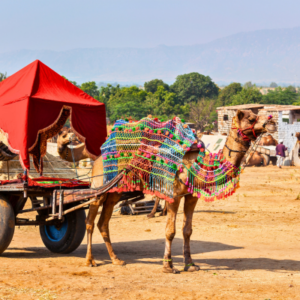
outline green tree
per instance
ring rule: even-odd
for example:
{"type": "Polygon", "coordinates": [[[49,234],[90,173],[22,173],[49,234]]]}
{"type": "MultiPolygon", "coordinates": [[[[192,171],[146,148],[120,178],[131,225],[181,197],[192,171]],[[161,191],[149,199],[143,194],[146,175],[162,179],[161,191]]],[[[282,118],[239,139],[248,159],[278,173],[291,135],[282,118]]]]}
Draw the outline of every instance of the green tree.
{"type": "Polygon", "coordinates": [[[272,90],[267,94],[263,96],[263,99],[261,103],[268,104],[286,105],[290,105],[294,103],[299,101],[299,95],[296,91],[296,89],[292,86],[284,89],[280,87],[276,88],[273,92],[272,90]]]}
{"type": "Polygon", "coordinates": [[[142,118],[147,116],[151,111],[150,112],[150,107],[147,106],[146,103],[140,103],[138,98],[126,96],[125,95],[120,102],[116,102],[113,106],[114,107],[109,106],[109,111],[111,112],[109,116],[109,118],[111,122],[115,122],[117,120],[122,118],[122,119],[131,117],[134,119],[138,120],[142,118]]]}
{"type": "Polygon", "coordinates": [[[279,86],[274,82],[271,82],[270,87],[275,88],[279,86]]]}
{"type": "Polygon", "coordinates": [[[6,79],[7,77],[7,73],[0,73],[0,82],[6,79]]]}
{"type": "Polygon", "coordinates": [[[213,82],[209,76],[205,76],[195,72],[191,73],[177,76],[176,80],[174,84],[170,86],[170,90],[176,94],[182,106],[188,103],[195,102],[204,97],[212,98],[213,97],[218,96],[219,90],[218,86],[213,82]]]}
{"type": "Polygon", "coordinates": [[[295,87],[291,85],[287,87],[286,90],[288,90],[294,93],[297,93],[297,91],[295,87]]]}
{"type": "Polygon", "coordinates": [[[242,87],[240,83],[235,83],[235,82],[230,84],[221,90],[218,97],[218,105],[221,106],[226,106],[230,105],[232,101],[232,97],[242,91],[242,87]]]}
{"type": "Polygon", "coordinates": [[[118,119],[128,117],[132,117],[136,119],[140,119],[148,115],[151,111],[151,107],[145,101],[148,94],[146,91],[141,90],[135,86],[127,87],[120,88],[112,95],[111,93],[107,106],[109,113],[109,117],[112,122],[116,121],[118,119]]]}
{"type": "Polygon", "coordinates": [[[189,121],[195,124],[196,130],[200,130],[202,132],[208,130],[216,129],[217,127],[217,114],[216,109],[217,103],[217,99],[202,98],[200,101],[191,103],[190,106],[189,121]]]}
{"type": "Polygon", "coordinates": [[[178,98],[176,94],[168,91],[162,86],[158,86],[157,90],[154,94],[152,93],[148,93],[146,100],[148,107],[150,107],[151,114],[156,117],[157,117],[167,120],[165,119],[170,119],[176,115],[177,116],[182,116],[189,110],[185,107],[180,105],[178,98]]]}
{"type": "Polygon", "coordinates": [[[245,83],[243,87],[245,89],[254,87],[254,86],[251,81],[249,81],[245,83]]]}
{"type": "Polygon", "coordinates": [[[148,92],[155,93],[157,90],[159,86],[163,86],[165,90],[169,91],[169,85],[163,82],[163,81],[159,79],[155,79],[148,82],[145,82],[144,86],[146,91],[148,92]]]}
{"type": "Polygon", "coordinates": [[[115,95],[120,91],[120,85],[118,84],[115,86],[109,84],[108,83],[106,87],[102,86],[100,88],[99,94],[99,98],[97,100],[106,104],[108,104],[109,99],[115,95]]]}
{"type": "Polygon", "coordinates": [[[252,87],[243,88],[240,92],[235,95],[232,96],[232,101],[231,105],[254,104],[252,103],[262,103],[263,97],[263,96],[259,90],[254,86],[252,87]]]}
{"type": "Polygon", "coordinates": [[[62,76],[62,77],[70,82],[77,87],[80,88],[80,87],[79,83],[78,85],[76,81],[72,81],[68,79],[64,76],[62,76]]]}
{"type": "Polygon", "coordinates": [[[95,82],[96,81],[92,81],[90,82],[86,82],[81,84],[80,88],[86,93],[92,97],[94,98],[99,97],[99,91],[97,86],[95,82]]]}

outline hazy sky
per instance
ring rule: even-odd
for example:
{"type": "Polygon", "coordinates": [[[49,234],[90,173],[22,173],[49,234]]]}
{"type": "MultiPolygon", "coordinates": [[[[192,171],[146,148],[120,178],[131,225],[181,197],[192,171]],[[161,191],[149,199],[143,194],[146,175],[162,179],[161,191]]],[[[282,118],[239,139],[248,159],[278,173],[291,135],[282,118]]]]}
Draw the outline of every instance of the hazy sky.
{"type": "Polygon", "coordinates": [[[0,46],[0,52],[23,49],[31,49],[64,50],[76,48],[115,47],[154,47],[161,44],[168,45],[188,45],[204,43],[222,37],[243,31],[250,31],[262,29],[287,28],[300,26],[300,20],[299,16],[300,6],[300,0],[254,0],[250,1],[238,0],[109,0],[0,0],[0,17],[1,23],[0,46]]]}

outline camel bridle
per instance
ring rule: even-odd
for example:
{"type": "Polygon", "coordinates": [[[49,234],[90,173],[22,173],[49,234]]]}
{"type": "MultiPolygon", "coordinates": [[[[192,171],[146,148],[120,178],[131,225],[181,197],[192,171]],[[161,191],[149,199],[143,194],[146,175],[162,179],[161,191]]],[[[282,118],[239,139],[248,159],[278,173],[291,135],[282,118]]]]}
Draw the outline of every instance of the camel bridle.
{"type": "MultiPolygon", "coordinates": [[[[254,127],[257,122],[259,118],[259,116],[257,116],[257,117],[253,124],[250,126],[244,129],[239,128],[236,121],[236,119],[235,117],[233,121],[235,126],[236,127],[232,127],[232,129],[237,130],[239,136],[240,135],[242,138],[242,140],[241,140],[230,135],[227,137],[231,137],[235,142],[239,143],[244,146],[249,146],[249,144],[248,145],[244,143],[251,143],[249,142],[251,141],[250,139],[246,134],[245,136],[244,131],[249,130],[251,130],[255,138],[257,138],[257,136],[255,132],[254,127]]],[[[228,150],[229,152],[228,156],[231,157],[231,154],[232,152],[237,153],[241,153],[243,154],[247,152],[247,150],[234,150],[228,147],[227,142],[226,140],[225,146],[228,150]]]]}
{"type": "Polygon", "coordinates": [[[256,124],[259,118],[259,116],[257,116],[257,117],[253,124],[250,126],[244,129],[239,128],[236,122],[236,118],[234,118],[234,123],[235,127],[232,127],[232,129],[236,129],[238,133],[242,137],[244,141],[250,141],[250,139],[246,134],[245,136],[244,131],[248,130],[252,130],[252,132],[255,138],[257,138],[254,128],[254,127],[256,124]]]}

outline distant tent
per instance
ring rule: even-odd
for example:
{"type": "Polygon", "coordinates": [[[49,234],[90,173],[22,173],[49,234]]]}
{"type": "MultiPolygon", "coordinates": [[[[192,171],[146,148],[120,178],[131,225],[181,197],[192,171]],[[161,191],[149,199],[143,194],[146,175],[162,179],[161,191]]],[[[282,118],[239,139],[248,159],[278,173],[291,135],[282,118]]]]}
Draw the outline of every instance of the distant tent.
{"type": "Polygon", "coordinates": [[[101,154],[100,148],[107,136],[106,123],[105,105],[99,102],[78,88],[38,60],[37,60],[6,79],[0,83],[0,128],[8,137],[9,146],[11,151],[20,155],[20,161],[24,169],[30,169],[29,153],[33,156],[34,164],[36,169],[40,168],[40,163],[41,159],[46,153],[47,139],[52,137],[58,133],[69,116],[72,129],[85,144],[88,151],[95,158],[101,154]]]}

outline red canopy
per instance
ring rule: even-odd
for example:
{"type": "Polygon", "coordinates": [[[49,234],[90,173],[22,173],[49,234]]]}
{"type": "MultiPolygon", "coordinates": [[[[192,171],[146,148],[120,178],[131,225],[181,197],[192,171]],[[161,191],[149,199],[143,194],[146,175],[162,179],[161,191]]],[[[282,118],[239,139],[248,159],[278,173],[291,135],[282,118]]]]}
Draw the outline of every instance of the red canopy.
{"type": "Polygon", "coordinates": [[[105,140],[107,135],[105,105],[99,102],[78,88],[38,60],[37,60],[6,79],[0,83],[0,127],[4,133],[8,136],[8,140],[11,151],[19,154],[21,163],[26,170],[30,168],[29,154],[33,155],[36,167],[38,166],[40,159],[46,152],[46,143],[47,139],[57,134],[63,126],[69,115],[72,128],[85,144],[88,151],[92,156],[96,157],[101,154],[100,149],[105,140]]]}

